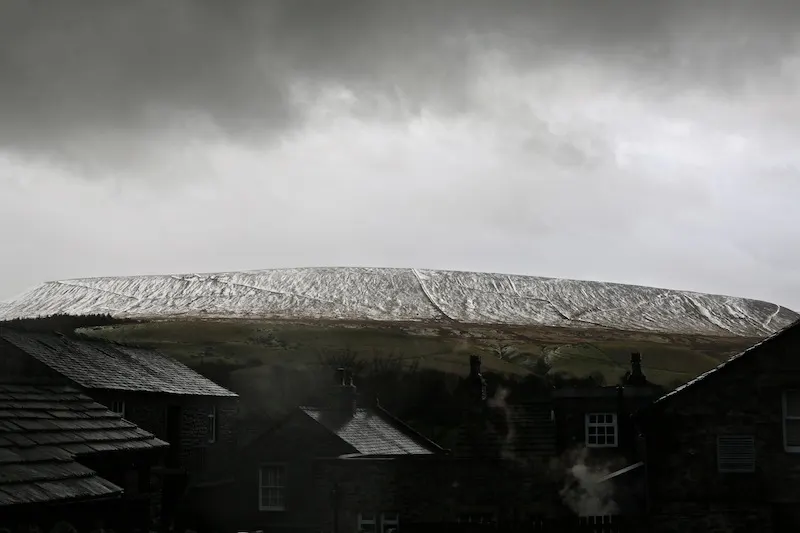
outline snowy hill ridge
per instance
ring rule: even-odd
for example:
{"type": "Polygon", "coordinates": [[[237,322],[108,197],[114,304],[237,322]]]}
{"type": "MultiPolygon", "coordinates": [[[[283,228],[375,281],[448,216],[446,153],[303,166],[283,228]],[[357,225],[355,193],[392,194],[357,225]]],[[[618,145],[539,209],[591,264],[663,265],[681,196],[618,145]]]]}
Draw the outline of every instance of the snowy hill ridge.
{"type": "Polygon", "coordinates": [[[107,313],[117,317],[152,319],[184,318],[264,318],[395,321],[454,321],[462,323],[597,328],[660,333],[761,337],[781,329],[800,317],[797,313],[777,305],[749,299],[629,285],[527,276],[435,270],[343,267],[339,268],[304,268],[201,274],[91,278],[46,282],[12,301],[0,303],[0,319],[25,318],[61,313],[72,314],[107,313]]]}

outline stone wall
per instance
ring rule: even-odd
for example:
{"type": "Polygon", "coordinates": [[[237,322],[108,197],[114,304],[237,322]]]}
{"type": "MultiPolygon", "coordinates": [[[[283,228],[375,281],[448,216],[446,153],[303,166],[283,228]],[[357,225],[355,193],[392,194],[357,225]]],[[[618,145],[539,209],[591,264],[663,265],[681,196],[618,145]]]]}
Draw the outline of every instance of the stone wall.
{"type": "Polygon", "coordinates": [[[179,464],[185,466],[194,480],[201,481],[210,477],[229,475],[233,467],[231,462],[235,454],[238,398],[229,398],[169,395],[152,393],[100,390],[86,391],[98,402],[110,407],[114,402],[125,401],[125,418],[169,443],[167,431],[167,409],[169,405],[179,405],[181,409],[181,432],[179,464]],[[216,441],[209,443],[209,414],[216,405],[216,441]]]}
{"type": "MultiPolygon", "coordinates": [[[[654,522],[664,522],[665,532],[677,527],[683,531],[737,531],[756,522],[768,525],[772,504],[790,502],[800,505],[800,454],[785,452],[783,444],[782,396],[783,390],[800,388],[800,359],[796,356],[800,345],[800,331],[793,331],[759,347],[753,352],[721,369],[677,395],[642,421],[648,458],[649,498],[654,522]],[[754,435],[755,439],[755,473],[719,473],[717,462],[717,437],[726,434],[754,435]]],[[[761,531],[768,531],[767,526],[759,526],[761,531]]]]}
{"type": "Polygon", "coordinates": [[[606,464],[614,468],[628,465],[640,459],[636,444],[637,432],[631,421],[631,414],[653,401],[659,393],[656,389],[648,387],[629,387],[622,388],[622,397],[616,387],[573,388],[556,390],[553,394],[556,418],[557,442],[560,452],[582,448],[586,446],[586,415],[592,413],[615,413],[617,417],[617,446],[605,448],[587,448],[586,460],[591,463],[606,464]]]}
{"type": "Polygon", "coordinates": [[[734,507],[715,505],[705,505],[689,502],[676,502],[653,509],[651,516],[651,533],[750,533],[754,532],[767,533],[773,531],[772,516],[772,509],[765,505],[747,505],[734,507]]]}
{"type": "MultiPolygon", "coordinates": [[[[474,461],[458,460],[445,457],[432,458],[331,460],[318,462],[315,469],[315,487],[319,489],[321,495],[336,493],[340,531],[352,531],[356,528],[359,512],[378,515],[384,512],[398,513],[401,522],[455,522],[462,513],[489,512],[502,521],[512,521],[534,516],[558,516],[562,510],[558,502],[557,489],[541,471],[541,477],[531,476],[529,472],[503,461],[474,461]]],[[[331,506],[328,511],[321,508],[324,528],[333,528],[333,515],[331,506]]]]}

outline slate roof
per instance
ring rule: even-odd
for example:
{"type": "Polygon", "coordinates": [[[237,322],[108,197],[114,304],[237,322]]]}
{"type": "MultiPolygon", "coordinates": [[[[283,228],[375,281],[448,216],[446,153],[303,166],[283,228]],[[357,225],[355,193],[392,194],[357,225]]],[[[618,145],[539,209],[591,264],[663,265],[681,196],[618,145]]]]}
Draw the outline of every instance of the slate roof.
{"type": "Polygon", "coordinates": [[[100,477],[97,473],[78,462],[80,456],[101,452],[144,450],[163,448],[169,445],[112,412],[71,387],[54,385],[20,385],[0,384],[0,507],[19,504],[38,503],[114,496],[121,494],[122,488],[100,477]]]}
{"type": "Polygon", "coordinates": [[[474,457],[489,458],[487,457],[513,459],[550,458],[556,455],[556,429],[552,414],[552,403],[548,401],[540,401],[486,408],[488,409],[482,414],[475,413],[470,416],[480,417],[472,421],[468,418],[460,428],[454,448],[454,456],[464,458],[474,457]]]}
{"type": "Polygon", "coordinates": [[[637,413],[638,417],[654,408],[662,407],[673,398],[689,388],[694,387],[720,372],[728,368],[740,360],[752,356],[765,346],[773,342],[793,330],[800,329],[800,320],[798,320],[745,350],[731,357],[727,360],[714,368],[702,374],[679,387],[655,400],[651,405],[637,413]]]}
{"type": "Polygon", "coordinates": [[[300,407],[301,411],[327,429],[346,443],[362,456],[389,456],[430,455],[444,451],[434,443],[418,434],[381,409],[357,408],[352,416],[334,408],[300,407]]]}
{"type": "Polygon", "coordinates": [[[74,339],[55,334],[19,332],[8,329],[0,329],[0,337],[77,384],[88,389],[105,389],[205,396],[221,396],[234,397],[238,395],[220,386],[174,359],[154,350],[129,347],[102,341],[74,339]]]}

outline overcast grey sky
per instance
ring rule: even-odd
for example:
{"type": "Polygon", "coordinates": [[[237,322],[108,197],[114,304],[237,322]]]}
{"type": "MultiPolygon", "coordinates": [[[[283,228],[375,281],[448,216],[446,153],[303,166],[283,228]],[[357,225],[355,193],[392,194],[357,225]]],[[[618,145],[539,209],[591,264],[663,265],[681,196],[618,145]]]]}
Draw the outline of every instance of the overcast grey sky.
{"type": "Polygon", "coordinates": [[[800,3],[795,1],[485,0],[31,1],[3,0],[0,9],[0,300],[47,280],[73,277],[237,270],[295,266],[389,266],[488,271],[623,282],[758,298],[800,309],[800,3]]]}

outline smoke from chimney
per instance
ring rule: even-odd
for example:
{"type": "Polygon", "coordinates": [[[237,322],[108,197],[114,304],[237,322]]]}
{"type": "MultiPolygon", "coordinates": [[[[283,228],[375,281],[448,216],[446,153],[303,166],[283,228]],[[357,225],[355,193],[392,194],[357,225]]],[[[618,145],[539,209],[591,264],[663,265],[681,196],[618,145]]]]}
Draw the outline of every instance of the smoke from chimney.
{"type": "Polygon", "coordinates": [[[504,414],[507,430],[503,442],[501,450],[501,457],[510,460],[520,460],[513,451],[514,442],[516,437],[516,432],[514,426],[510,408],[506,402],[509,392],[505,387],[498,387],[493,398],[489,399],[488,403],[490,407],[500,410],[504,414]]]}
{"type": "Polygon", "coordinates": [[[588,450],[584,447],[572,453],[569,458],[571,465],[567,470],[564,486],[560,492],[561,499],[575,514],[582,517],[615,515],[620,511],[614,499],[613,482],[601,481],[612,472],[607,465],[589,465],[586,461],[588,450]]]}

